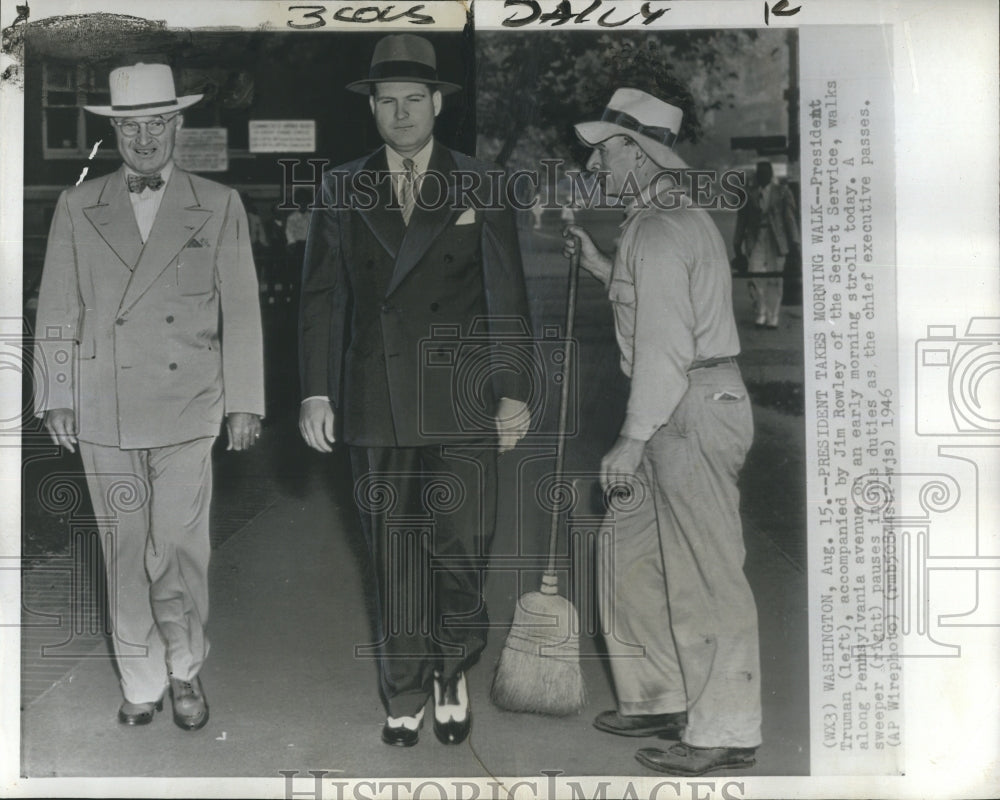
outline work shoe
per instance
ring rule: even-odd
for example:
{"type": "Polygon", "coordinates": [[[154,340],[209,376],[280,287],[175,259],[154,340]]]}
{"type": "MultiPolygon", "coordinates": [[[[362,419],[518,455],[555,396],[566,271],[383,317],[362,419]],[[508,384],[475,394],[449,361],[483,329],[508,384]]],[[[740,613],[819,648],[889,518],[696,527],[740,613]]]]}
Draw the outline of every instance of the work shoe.
{"type": "Polygon", "coordinates": [[[122,724],[132,726],[146,725],[151,722],[156,711],[162,711],[163,702],[162,699],[154,702],[140,703],[132,703],[126,700],[122,704],[118,712],[118,721],[122,724]]]}
{"type": "Polygon", "coordinates": [[[173,720],[178,727],[187,730],[196,730],[201,728],[207,723],[209,716],[209,711],[199,677],[195,676],[188,681],[170,678],[170,689],[173,706],[173,720]]]}
{"type": "Polygon", "coordinates": [[[685,711],[661,714],[637,715],[622,715],[616,710],[610,710],[600,713],[595,719],[593,724],[598,730],[618,735],[632,737],[640,737],[660,735],[671,738],[680,739],[686,724],[687,716],[685,711]]]}
{"type": "Polygon", "coordinates": [[[709,748],[695,747],[679,741],[665,751],[654,748],[645,748],[638,751],[635,757],[642,764],[651,769],[673,775],[684,776],[699,776],[709,772],[724,769],[739,769],[754,766],[756,748],[718,747],[709,748]]]}

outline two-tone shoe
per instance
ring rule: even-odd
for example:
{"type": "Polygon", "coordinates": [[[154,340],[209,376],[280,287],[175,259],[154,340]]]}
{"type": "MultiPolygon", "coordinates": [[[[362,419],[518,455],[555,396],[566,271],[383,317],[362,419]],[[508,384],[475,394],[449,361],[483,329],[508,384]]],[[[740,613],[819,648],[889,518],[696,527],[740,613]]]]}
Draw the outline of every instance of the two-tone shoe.
{"type": "Polygon", "coordinates": [[[411,747],[417,744],[419,737],[419,731],[423,721],[424,711],[422,708],[417,715],[396,718],[388,716],[382,730],[381,736],[383,743],[394,746],[403,747],[411,747]]]}
{"type": "Polygon", "coordinates": [[[435,673],[435,689],[434,732],[439,741],[448,745],[460,744],[468,737],[472,723],[471,710],[466,680],[463,672],[458,672],[449,679],[445,679],[439,673],[435,673]]]}

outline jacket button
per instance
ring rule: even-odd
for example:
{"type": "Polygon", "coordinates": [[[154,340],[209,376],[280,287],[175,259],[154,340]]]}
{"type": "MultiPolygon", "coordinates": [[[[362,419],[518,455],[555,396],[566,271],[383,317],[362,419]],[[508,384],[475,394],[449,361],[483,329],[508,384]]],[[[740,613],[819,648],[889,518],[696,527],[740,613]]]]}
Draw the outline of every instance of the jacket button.
{"type": "Polygon", "coordinates": [[[165,320],[168,324],[174,322],[174,316],[172,315],[168,315],[165,319],[165,320]]]}
{"type": "Polygon", "coordinates": [[[453,256],[449,253],[450,254],[445,254],[443,259],[445,263],[449,264],[453,262],[453,256]]]}
{"type": "Polygon", "coordinates": [[[384,313],[388,313],[392,310],[392,306],[387,303],[383,303],[381,307],[381,311],[384,313]]]}
{"type": "Polygon", "coordinates": [[[429,307],[432,312],[436,312],[439,308],[439,304],[436,302],[432,302],[429,307]]]}
{"type": "Polygon", "coordinates": [[[125,319],[121,317],[120,317],[116,319],[116,325],[117,325],[121,326],[125,324],[125,319]]]}
{"type": "Polygon", "coordinates": [[[177,364],[172,362],[172,363],[169,364],[169,369],[172,371],[177,369],[177,364]]]}

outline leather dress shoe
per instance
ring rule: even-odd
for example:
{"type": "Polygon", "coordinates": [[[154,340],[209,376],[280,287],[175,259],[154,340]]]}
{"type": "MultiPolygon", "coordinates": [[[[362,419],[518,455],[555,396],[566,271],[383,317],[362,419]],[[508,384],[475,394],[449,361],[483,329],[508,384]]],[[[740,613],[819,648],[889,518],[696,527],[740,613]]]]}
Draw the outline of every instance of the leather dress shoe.
{"type": "Polygon", "coordinates": [[[471,710],[464,673],[458,672],[447,681],[442,681],[441,676],[435,672],[435,709],[434,732],[439,741],[447,745],[456,745],[464,741],[470,733],[472,723],[471,710]]]}
{"type": "Polygon", "coordinates": [[[122,704],[118,712],[118,721],[122,724],[132,726],[144,725],[148,724],[152,721],[155,712],[162,711],[163,703],[162,698],[157,701],[144,703],[132,703],[126,700],[122,704]]]}
{"type": "Polygon", "coordinates": [[[423,721],[423,709],[414,717],[406,717],[398,718],[388,717],[383,727],[381,735],[382,740],[385,744],[402,747],[411,747],[417,744],[419,737],[419,731],[423,721]],[[413,727],[404,724],[403,720],[409,722],[413,727]]]}
{"type": "Polygon", "coordinates": [[[170,678],[170,688],[173,706],[173,720],[178,727],[187,730],[196,730],[201,728],[207,723],[209,716],[209,711],[199,677],[195,676],[189,681],[170,678]]]}
{"type": "Polygon", "coordinates": [[[720,747],[706,748],[693,746],[678,741],[665,751],[654,748],[645,748],[638,751],[635,757],[642,764],[651,769],[673,775],[684,776],[699,776],[715,770],[748,768],[754,765],[756,748],[720,747]]]}
{"type": "Polygon", "coordinates": [[[687,722],[686,711],[661,714],[635,715],[621,715],[616,709],[600,713],[595,719],[593,723],[597,729],[607,733],[631,737],[661,736],[667,738],[680,739],[687,722]]]}

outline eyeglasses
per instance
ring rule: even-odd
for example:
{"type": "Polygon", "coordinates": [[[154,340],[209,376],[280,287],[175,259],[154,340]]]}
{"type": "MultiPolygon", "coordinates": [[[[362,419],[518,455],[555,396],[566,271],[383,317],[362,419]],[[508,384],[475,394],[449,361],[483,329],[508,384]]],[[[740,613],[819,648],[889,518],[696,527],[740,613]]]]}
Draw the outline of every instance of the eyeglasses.
{"type": "Polygon", "coordinates": [[[122,122],[115,121],[116,128],[125,136],[130,138],[138,135],[142,126],[145,126],[147,133],[152,136],[159,136],[165,131],[169,122],[174,119],[176,115],[166,118],[158,118],[145,122],[139,122],[131,120],[127,120],[122,122]]]}

